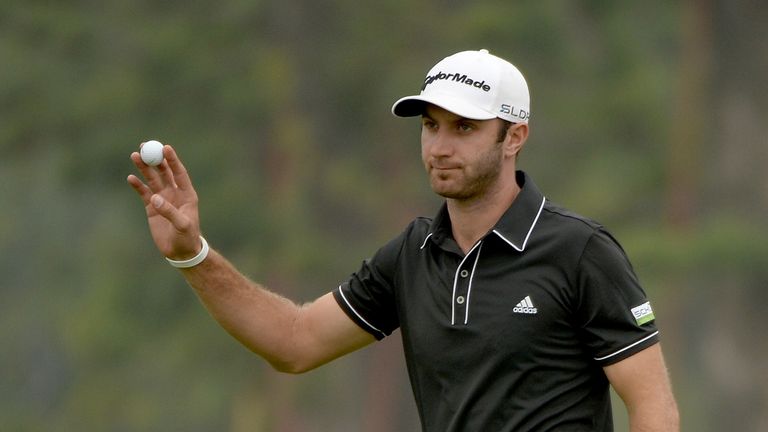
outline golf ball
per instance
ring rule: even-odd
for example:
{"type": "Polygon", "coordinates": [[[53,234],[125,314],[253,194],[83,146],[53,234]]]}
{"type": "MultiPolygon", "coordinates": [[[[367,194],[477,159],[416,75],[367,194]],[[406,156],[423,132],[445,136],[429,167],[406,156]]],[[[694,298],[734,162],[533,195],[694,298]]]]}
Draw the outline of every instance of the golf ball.
{"type": "Polygon", "coordinates": [[[146,164],[150,166],[157,166],[161,164],[163,160],[163,145],[161,142],[154,140],[148,140],[150,141],[143,142],[140,147],[140,154],[142,161],[146,164]]]}

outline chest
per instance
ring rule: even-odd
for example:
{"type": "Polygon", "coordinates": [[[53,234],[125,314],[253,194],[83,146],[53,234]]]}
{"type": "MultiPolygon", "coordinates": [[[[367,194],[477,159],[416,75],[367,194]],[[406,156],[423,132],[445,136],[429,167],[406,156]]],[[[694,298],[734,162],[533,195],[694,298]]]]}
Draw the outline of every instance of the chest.
{"type": "Polygon", "coordinates": [[[447,253],[423,253],[409,258],[398,288],[398,310],[406,349],[421,360],[437,364],[448,361],[452,365],[463,362],[468,365],[480,358],[491,356],[520,363],[542,357],[572,355],[578,344],[578,331],[573,324],[574,296],[572,266],[556,254],[540,252],[534,248],[523,253],[488,242],[481,242],[464,257],[447,253]]]}

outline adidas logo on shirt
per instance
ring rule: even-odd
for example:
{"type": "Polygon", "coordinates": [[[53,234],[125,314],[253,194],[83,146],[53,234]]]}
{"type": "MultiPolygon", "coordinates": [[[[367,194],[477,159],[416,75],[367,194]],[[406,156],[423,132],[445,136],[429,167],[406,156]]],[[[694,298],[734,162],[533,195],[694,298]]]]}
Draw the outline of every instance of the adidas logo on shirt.
{"type": "Polygon", "coordinates": [[[523,300],[518,303],[513,309],[513,313],[533,314],[537,314],[537,308],[533,304],[531,300],[530,296],[526,296],[523,300]]]}

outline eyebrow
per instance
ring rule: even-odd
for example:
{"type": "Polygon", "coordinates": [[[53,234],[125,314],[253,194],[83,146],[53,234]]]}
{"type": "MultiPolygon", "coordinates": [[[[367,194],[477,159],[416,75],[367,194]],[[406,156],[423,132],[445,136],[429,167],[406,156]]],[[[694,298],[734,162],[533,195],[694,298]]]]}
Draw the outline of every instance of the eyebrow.
{"type": "MultiPolygon", "coordinates": [[[[471,119],[466,117],[459,116],[455,114],[451,113],[456,118],[449,120],[449,121],[453,123],[468,122],[477,122],[478,120],[471,119]]],[[[425,110],[421,115],[422,120],[423,119],[428,119],[433,121],[437,121],[434,117],[430,116],[425,110]]]]}

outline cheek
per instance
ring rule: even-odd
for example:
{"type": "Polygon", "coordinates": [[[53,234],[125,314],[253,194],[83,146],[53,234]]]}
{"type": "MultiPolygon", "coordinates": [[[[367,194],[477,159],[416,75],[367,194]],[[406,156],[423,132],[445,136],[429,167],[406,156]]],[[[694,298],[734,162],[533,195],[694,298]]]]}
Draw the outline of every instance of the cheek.
{"type": "Polygon", "coordinates": [[[429,146],[422,137],[420,149],[421,149],[421,155],[422,161],[426,164],[429,159],[429,154],[430,154],[429,150],[429,146]]]}

